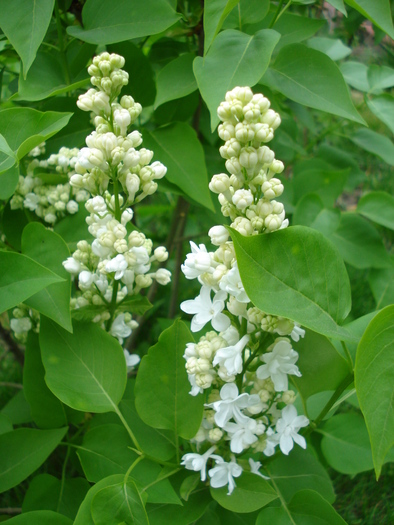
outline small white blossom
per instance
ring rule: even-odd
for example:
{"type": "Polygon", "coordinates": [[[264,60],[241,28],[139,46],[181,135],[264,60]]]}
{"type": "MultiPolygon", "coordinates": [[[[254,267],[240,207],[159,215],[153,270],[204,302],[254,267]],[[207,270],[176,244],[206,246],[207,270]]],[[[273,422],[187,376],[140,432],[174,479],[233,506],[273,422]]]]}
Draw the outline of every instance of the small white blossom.
{"type": "Polygon", "coordinates": [[[249,340],[249,336],[245,335],[234,345],[219,349],[216,353],[215,357],[213,361],[213,366],[219,365],[225,367],[229,375],[232,375],[241,373],[243,364],[242,356],[242,352],[247,344],[249,340]]]}
{"type": "Polygon", "coordinates": [[[230,326],[231,322],[229,318],[224,314],[220,313],[223,311],[225,304],[224,302],[228,294],[222,291],[215,294],[213,300],[211,300],[211,288],[204,285],[201,289],[200,295],[193,300],[184,301],[179,307],[186,313],[191,314],[195,314],[192,319],[191,328],[192,332],[196,332],[200,330],[209,322],[211,322],[213,328],[218,331],[224,331],[230,326]]]}
{"type": "Polygon", "coordinates": [[[260,469],[262,465],[261,462],[257,461],[255,461],[251,458],[249,458],[249,462],[251,470],[251,473],[255,474],[261,477],[266,480],[269,480],[270,478],[260,473],[259,470],[260,469]]]}
{"type": "Polygon", "coordinates": [[[258,395],[250,395],[246,393],[243,393],[239,395],[237,386],[233,383],[228,383],[223,386],[220,391],[220,400],[206,405],[206,407],[212,407],[215,411],[215,421],[218,426],[222,428],[233,418],[239,424],[247,423],[251,419],[242,413],[241,410],[246,408],[251,405],[258,403],[260,400],[258,395]]]}
{"type": "Polygon", "coordinates": [[[234,477],[239,477],[242,473],[243,470],[241,466],[237,464],[234,459],[229,463],[226,462],[221,458],[215,459],[216,465],[214,468],[210,469],[208,473],[211,479],[210,482],[211,487],[215,488],[219,488],[228,485],[228,495],[231,495],[236,486],[234,479],[234,477]]]}
{"type": "Polygon", "coordinates": [[[115,279],[118,280],[122,278],[128,266],[127,262],[124,256],[120,254],[119,253],[116,257],[111,260],[107,262],[105,268],[108,273],[112,273],[115,272],[115,279]]]}
{"type": "Polygon", "coordinates": [[[306,447],[306,441],[304,437],[298,434],[299,430],[303,427],[306,427],[309,423],[309,419],[304,416],[305,415],[298,416],[294,405],[287,405],[282,411],[282,417],[276,422],[276,432],[278,433],[280,450],[287,456],[294,446],[293,442],[297,443],[300,446],[305,449],[306,447]]]}
{"type": "Polygon", "coordinates": [[[276,392],[288,390],[288,375],[295,375],[300,378],[301,374],[298,368],[295,364],[298,359],[298,353],[292,349],[290,342],[284,338],[275,343],[271,353],[269,352],[262,355],[260,359],[266,363],[257,369],[256,374],[259,379],[266,379],[270,377],[272,379],[276,392]]]}
{"type": "Polygon", "coordinates": [[[221,459],[220,456],[212,454],[216,449],[216,446],[211,446],[204,454],[192,453],[186,453],[182,458],[181,466],[182,464],[186,469],[195,471],[196,472],[200,472],[201,480],[203,483],[206,479],[206,467],[207,461],[211,458],[219,460],[221,459]]]}

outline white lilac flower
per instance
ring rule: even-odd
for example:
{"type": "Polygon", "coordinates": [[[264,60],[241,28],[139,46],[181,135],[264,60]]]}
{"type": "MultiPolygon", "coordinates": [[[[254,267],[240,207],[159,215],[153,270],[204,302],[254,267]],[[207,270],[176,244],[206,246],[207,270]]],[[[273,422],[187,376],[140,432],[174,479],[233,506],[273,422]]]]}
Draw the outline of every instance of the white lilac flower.
{"type": "Polygon", "coordinates": [[[110,333],[113,336],[118,338],[120,344],[123,344],[123,339],[128,337],[132,333],[132,329],[125,323],[125,314],[123,313],[117,316],[114,320],[111,326],[110,333]]]}
{"type": "Polygon", "coordinates": [[[241,410],[256,404],[261,401],[257,394],[250,395],[247,393],[243,393],[239,395],[237,386],[233,383],[227,383],[220,389],[220,400],[204,405],[207,407],[211,407],[216,411],[214,418],[217,425],[222,428],[233,418],[239,424],[247,423],[251,419],[242,413],[241,410]]]}
{"type": "Polygon", "coordinates": [[[124,349],[124,354],[126,362],[126,365],[128,369],[134,368],[140,361],[140,357],[136,354],[130,354],[127,349],[124,349]]]}
{"type": "Polygon", "coordinates": [[[242,424],[229,422],[222,428],[228,433],[230,440],[230,448],[233,453],[242,453],[243,450],[248,448],[257,441],[258,437],[256,436],[263,434],[265,430],[263,423],[250,418],[250,419],[242,422],[242,424]]]}
{"type": "Polygon", "coordinates": [[[255,474],[261,477],[266,480],[269,480],[270,478],[260,473],[259,470],[260,469],[262,465],[261,462],[257,461],[255,461],[251,458],[248,459],[250,465],[251,473],[255,474]]]}
{"type": "Polygon", "coordinates": [[[186,469],[195,471],[196,472],[200,472],[201,480],[203,483],[206,479],[206,467],[207,461],[211,458],[217,460],[221,460],[220,456],[211,453],[216,450],[216,446],[211,446],[204,454],[192,453],[186,453],[182,458],[181,466],[182,464],[186,469]]]}
{"type": "Polygon", "coordinates": [[[295,364],[298,358],[298,353],[292,349],[290,342],[285,339],[279,339],[274,345],[272,352],[265,353],[259,358],[267,364],[262,365],[257,369],[256,374],[259,379],[265,379],[269,378],[273,381],[275,390],[278,391],[283,391],[288,390],[288,375],[295,375],[299,377],[302,376],[298,368],[295,364]]]}
{"type": "Polygon", "coordinates": [[[190,244],[192,252],[193,253],[187,254],[185,263],[181,267],[181,269],[187,279],[194,279],[198,277],[203,273],[210,272],[212,264],[211,257],[206,248],[204,244],[197,245],[191,241],[190,244]]]}
{"type": "Polygon", "coordinates": [[[272,456],[275,452],[275,448],[278,444],[278,441],[279,435],[275,433],[271,427],[269,427],[266,432],[266,440],[265,442],[266,446],[263,452],[267,457],[272,456]]]}
{"type": "Polygon", "coordinates": [[[15,318],[11,319],[10,324],[11,329],[17,334],[20,334],[24,332],[28,332],[32,327],[32,325],[31,321],[29,317],[23,317],[21,318],[15,318]]]}
{"type": "Polygon", "coordinates": [[[301,337],[302,339],[305,335],[305,330],[300,327],[296,322],[292,331],[290,334],[290,338],[291,337],[293,341],[298,342],[301,337]]]}
{"type": "Polygon", "coordinates": [[[23,204],[25,208],[27,208],[32,211],[36,210],[40,202],[40,196],[35,194],[36,193],[27,193],[24,200],[23,204]]]}
{"type": "Polygon", "coordinates": [[[234,477],[239,477],[242,473],[243,470],[241,466],[236,463],[234,459],[229,463],[226,462],[221,458],[215,459],[216,463],[215,467],[209,470],[210,482],[211,487],[215,488],[219,488],[228,485],[228,495],[230,495],[236,487],[234,477]]]}
{"type": "Polygon", "coordinates": [[[227,293],[222,291],[216,293],[212,301],[211,298],[211,288],[204,285],[201,289],[200,295],[193,300],[188,300],[181,303],[180,308],[185,312],[189,314],[195,314],[192,319],[191,327],[191,331],[194,332],[200,331],[208,322],[211,322],[213,328],[218,331],[224,331],[230,326],[231,322],[229,318],[225,314],[221,313],[225,306],[224,302],[227,297],[227,293]]]}
{"type": "Polygon", "coordinates": [[[238,302],[245,303],[251,302],[245,291],[242,283],[237,265],[235,264],[232,269],[223,276],[219,284],[220,288],[236,298],[238,302]]]}
{"type": "Polygon", "coordinates": [[[299,430],[303,427],[305,427],[309,424],[309,420],[304,415],[298,416],[294,405],[287,405],[282,411],[282,417],[276,422],[276,429],[279,439],[279,444],[281,451],[287,456],[294,446],[293,442],[297,443],[300,446],[305,449],[306,447],[306,441],[304,437],[298,434],[299,430]]]}
{"type": "Polygon", "coordinates": [[[114,279],[118,280],[122,278],[128,265],[126,260],[124,256],[120,254],[119,253],[116,257],[106,263],[105,270],[109,273],[115,273],[114,279]]]}
{"type": "Polygon", "coordinates": [[[213,366],[219,365],[225,367],[229,376],[241,373],[243,365],[242,353],[249,340],[249,335],[244,335],[236,344],[223,348],[219,349],[216,353],[213,362],[213,366]]]}
{"type": "Polygon", "coordinates": [[[82,264],[73,257],[69,257],[62,263],[66,271],[74,275],[76,275],[80,273],[82,269],[82,264]]]}

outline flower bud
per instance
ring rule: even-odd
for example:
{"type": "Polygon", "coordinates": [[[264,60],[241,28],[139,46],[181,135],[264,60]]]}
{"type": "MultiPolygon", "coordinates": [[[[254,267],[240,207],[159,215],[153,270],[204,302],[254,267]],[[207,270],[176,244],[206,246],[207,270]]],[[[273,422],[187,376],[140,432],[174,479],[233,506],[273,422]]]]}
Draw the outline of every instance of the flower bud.
{"type": "Polygon", "coordinates": [[[208,233],[209,236],[212,244],[218,246],[226,242],[229,236],[229,234],[227,230],[224,226],[219,225],[211,228],[208,233]]]}

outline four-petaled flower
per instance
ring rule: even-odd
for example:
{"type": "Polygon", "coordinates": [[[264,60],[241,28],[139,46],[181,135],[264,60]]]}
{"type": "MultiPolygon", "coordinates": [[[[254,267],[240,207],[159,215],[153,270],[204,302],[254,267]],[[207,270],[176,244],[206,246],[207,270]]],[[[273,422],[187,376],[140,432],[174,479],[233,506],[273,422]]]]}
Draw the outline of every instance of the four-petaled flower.
{"type": "Polygon", "coordinates": [[[266,363],[257,369],[256,374],[259,379],[265,379],[269,378],[273,381],[275,390],[278,392],[288,390],[288,375],[295,375],[299,377],[302,376],[298,368],[295,364],[298,358],[298,353],[293,350],[290,343],[287,339],[279,339],[275,344],[272,351],[262,355],[260,359],[266,363]]]}
{"type": "Polygon", "coordinates": [[[216,423],[219,427],[223,428],[232,417],[237,423],[243,425],[252,419],[245,415],[240,410],[257,404],[260,400],[259,396],[255,394],[251,395],[244,393],[238,396],[238,387],[233,383],[227,383],[221,388],[220,393],[221,400],[220,400],[204,406],[213,407],[216,413],[214,417],[216,423]]]}
{"type": "Polygon", "coordinates": [[[225,367],[229,376],[241,373],[243,364],[242,353],[249,340],[249,335],[244,335],[236,344],[223,348],[219,349],[216,353],[213,362],[213,366],[219,365],[225,367]]]}
{"type": "Polygon", "coordinates": [[[300,446],[305,449],[306,447],[306,441],[304,437],[298,434],[299,430],[303,427],[306,427],[309,423],[309,419],[303,415],[298,416],[296,409],[293,405],[287,405],[282,411],[282,417],[276,422],[276,431],[278,435],[280,450],[287,456],[294,446],[293,442],[297,443],[300,446]]]}
{"type": "Polygon", "coordinates": [[[191,470],[198,472],[199,470],[201,477],[201,481],[205,482],[206,478],[206,467],[207,461],[211,458],[218,460],[222,459],[220,456],[212,454],[216,448],[216,446],[213,446],[201,455],[197,453],[186,453],[182,458],[181,466],[182,464],[186,469],[191,470]]]}
{"type": "Polygon", "coordinates": [[[195,314],[192,319],[191,326],[191,331],[194,332],[200,331],[208,322],[211,322],[213,328],[220,332],[225,330],[230,326],[231,322],[229,318],[225,314],[221,313],[225,306],[224,302],[227,297],[227,293],[223,291],[217,292],[211,301],[211,287],[203,285],[201,289],[200,295],[193,300],[189,300],[182,302],[180,308],[186,313],[191,314],[195,314]]]}
{"type": "Polygon", "coordinates": [[[214,461],[216,461],[216,465],[214,468],[210,469],[208,473],[211,479],[209,484],[214,488],[219,488],[228,485],[228,495],[231,495],[236,486],[234,479],[234,477],[239,477],[242,473],[243,470],[241,466],[236,463],[234,459],[229,463],[226,462],[220,457],[214,461]]]}

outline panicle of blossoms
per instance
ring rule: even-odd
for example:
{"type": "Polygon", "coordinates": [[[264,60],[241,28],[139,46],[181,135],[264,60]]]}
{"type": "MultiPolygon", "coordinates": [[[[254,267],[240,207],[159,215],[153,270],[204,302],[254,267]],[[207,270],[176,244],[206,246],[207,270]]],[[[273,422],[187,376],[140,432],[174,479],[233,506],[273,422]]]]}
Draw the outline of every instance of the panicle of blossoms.
{"type": "MultiPolygon", "coordinates": [[[[299,325],[291,320],[265,313],[251,303],[240,278],[234,246],[225,227],[217,224],[208,231],[214,251],[209,251],[205,245],[191,242],[191,250],[181,268],[187,279],[197,279],[201,285],[201,291],[195,299],[185,301],[180,305],[183,311],[193,315],[191,329],[196,333],[209,322],[213,329],[200,338],[198,342],[187,344],[184,355],[192,395],[208,395],[201,427],[193,440],[197,452],[184,455],[182,463],[185,468],[201,472],[201,479],[205,480],[207,463],[214,460],[216,465],[208,471],[211,487],[228,486],[230,495],[236,485],[234,478],[241,475],[242,469],[235,456],[247,451],[271,456],[278,445],[282,453],[288,454],[296,443],[305,449],[306,441],[298,432],[310,422],[305,416],[298,416],[294,406],[295,394],[289,387],[289,376],[301,376],[297,364],[298,354],[292,347],[306,333],[299,325]]],[[[217,133],[226,142],[220,149],[221,156],[226,159],[227,174],[214,175],[209,185],[212,192],[217,193],[223,215],[230,218],[232,227],[245,236],[268,234],[288,226],[283,204],[275,200],[284,190],[282,183],[275,175],[283,171],[284,165],[266,145],[272,139],[280,121],[279,115],[271,109],[269,100],[261,94],[254,94],[249,87],[237,87],[228,93],[217,110],[221,122],[217,133]]],[[[258,476],[260,463],[251,461],[250,470],[258,476]]]]}
{"type": "MultiPolygon", "coordinates": [[[[122,56],[105,52],[93,58],[93,63],[88,69],[94,87],[78,98],[78,108],[94,113],[95,130],[86,139],[86,147],[79,150],[70,184],[75,190],[88,192],[90,196],[85,205],[89,215],[86,219],[89,232],[94,239],[91,243],[81,239],[77,244],[77,249],[63,264],[66,270],[77,279],[79,293],[72,299],[71,306],[75,309],[96,306],[93,322],[99,323],[122,343],[138,325],[128,311],[128,305],[141,290],[149,287],[154,280],[164,286],[170,281],[170,272],[163,268],[152,269],[152,265],[163,262],[168,258],[168,252],[162,245],[153,249],[153,242],[132,225],[133,213],[131,206],[157,190],[156,180],[162,178],[166,172],[166,167],[157,161],[151,163],[153,152],[143,148],[137,149],[142,143],[141,132],[129,129],[141,113],[142,107],[130,96],[124,95],[117,101],[121,90],[128,82],[128,74],[122,68],[125,62],[122,56]]],[[[125,351],[125,356],[129,366],[136,365],[135,359],[125,351]]]]}
{"type": "MultiPolygon", "coordinates": [[[[79,149],[62,147],[57,154],[51,154],[46,160],[40,160],[36,158],[29,162],[26,169],[26,176],[20,175],[16,190],[10,202],[11,209],[17,209],[26,208],[50,225],[52,225],[67,214],[75,214],[79,209],[79,203],[84,202],[88,199],[89,193],[85,190],[74,188],[70,185],[69,180],[75,173],[75,168],[79,149]],[[45,182],[39,175],[45,174],[46,181],[57,178],[63,181],[56,184],[45,182]]],[[[35,148],[28,154],[32,157],[37,157],[45,153],[45,142],[35,148]]]]}

